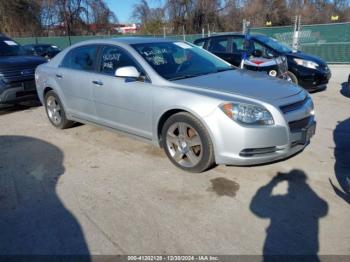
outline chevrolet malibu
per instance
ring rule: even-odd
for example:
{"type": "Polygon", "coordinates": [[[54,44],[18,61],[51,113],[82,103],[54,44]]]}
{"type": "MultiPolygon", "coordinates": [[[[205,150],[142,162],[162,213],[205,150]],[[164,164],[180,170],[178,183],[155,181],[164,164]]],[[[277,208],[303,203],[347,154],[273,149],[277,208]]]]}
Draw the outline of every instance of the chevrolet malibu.
{"type": "Polygon", "coordinates": [[[202,172],[216,164],[237,165],[252,165],[271,162],[289,157],[304,149],[315,132],[315,120],[313,103],[306,91],[291,83],[236,68],[205,50],[185,42],[151,38],[121,38],[106,40],[93,40],[79,43],[64,50],[49,62],[38,67],[35,74],[38,95],[45,107],[49,121],[56,127],[63,129],[71,126],[73,122],[89,123],[135,136],[163,148],[170,161],[181,169],[192,172],[202,172]]]}

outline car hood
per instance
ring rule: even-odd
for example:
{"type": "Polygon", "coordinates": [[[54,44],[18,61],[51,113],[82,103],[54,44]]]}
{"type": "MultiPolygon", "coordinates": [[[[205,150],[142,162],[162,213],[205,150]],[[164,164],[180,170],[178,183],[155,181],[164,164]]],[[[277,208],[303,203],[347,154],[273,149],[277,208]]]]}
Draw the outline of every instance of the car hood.
{"type": "Polygon", "coordinates": [[[17,67],[23,68],[26,67],[30,68],[35,67],[40,64],[47,62],[45,58],[34,56],[0,56],[0,69],[16,68],[17,67]]]}
{"type": "Polygon", "coordinates": [[[210,74],[201,76],[174,81],[175,83],[193,87],[198,87],[231,94],[244,96],[265,101],[272,101],[281,99],[295,95],[301,92],[301,88],[296,85],[283,80],[278,79],[267,76],[265,73],[259,73],[238,69],[231,71],[227,71],[219,73],[210,74]]]}
{"type": "Polygon", "coordinates": [[[299,51],[297,52],[291,52],[284,55],[288,57],[287,58],[293,59],[294,58],[302,59],[310,61],[315,62],[320,65],[326,65],[325,61],[320,58],[319,57],[308,54],[299,51]]]}

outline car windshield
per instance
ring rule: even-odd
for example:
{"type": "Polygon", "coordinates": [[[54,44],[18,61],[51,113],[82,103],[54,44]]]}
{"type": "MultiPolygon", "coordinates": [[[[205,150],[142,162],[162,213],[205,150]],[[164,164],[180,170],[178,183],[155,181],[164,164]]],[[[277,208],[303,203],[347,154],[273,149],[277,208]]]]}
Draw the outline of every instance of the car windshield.
{"type": "Polygon", "coordinates": [[[264,36],[257,36],[256,38],[260,41],[264,43],[266,45],[274,50],[275,50],[281,53],[287,53],[292,52],[292,49],[285,45],[272,38],[264,36]]]}
{"type": "Polygon", "coordinates": [[[8,39],[0,39],[0,56],[14,56],[23,55],[26,53],[25,51],[20,45],[13,41],[8,39]]]}
{"type": "Polygon", "coordinates": [[[133,44],[132,46],[152,67],[159,75],[168,80],[175,80],[192,77],[229,70],[232,70],[236,68],[226,62],[205,51],[200,48],[188,43],[182,42],[159,42],[157,43],[153,43],[133,44]]]}

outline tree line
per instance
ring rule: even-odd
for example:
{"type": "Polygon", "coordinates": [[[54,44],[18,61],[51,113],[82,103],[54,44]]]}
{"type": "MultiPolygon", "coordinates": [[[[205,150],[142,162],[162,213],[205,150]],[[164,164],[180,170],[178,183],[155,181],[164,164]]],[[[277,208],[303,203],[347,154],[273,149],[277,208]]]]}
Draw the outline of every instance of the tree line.
{"type": "Polygon", "coordinates": [[[113,25],[118,22],[116,15],[110,10],[104,0],[2,0],[0,3],[0,32],[13,36],[37,36],[60,35],[70,35],[105,34],[112,30],[113,25]]]}
{"type": "Polygon", "coordinates": [[[149,1],[143,0],[139,0],[134,7],[132,17],[138,19],[142,24],[142,33],[157,34],[161,34],[164,32],[179,34],[184,33],[201,33],[202,30],[214,32],[227,31],[241,31],[243,19],[250,21],[251,26],[255,27],[292,25],[296,15],[300,15],[303,24],[312,24],[350,21],[350,13],[349,0],[172,0],[160,1],[158,7],[150,7],[149,1]]]}
{"type": "MultiPolygon", "coordinates": [[[[250,21],[252,27],[292,25],[296,15],[301,15],[302,24],[311,24],[350,21],[350,11],[349,0],[147,0],[138,0],[134,6],[130,18],[130,22],[137,22],[141,24],[141,34],[164,34],[201,33],[203,29],[206,32],[241,31],[243,18],[250,21]]],[[[104,0],[0,0],[0,32],[13,36],[39,36],[104,34],[115,33],[115,25],[118,21],[117,16],[110,9],[104,0]]]]}

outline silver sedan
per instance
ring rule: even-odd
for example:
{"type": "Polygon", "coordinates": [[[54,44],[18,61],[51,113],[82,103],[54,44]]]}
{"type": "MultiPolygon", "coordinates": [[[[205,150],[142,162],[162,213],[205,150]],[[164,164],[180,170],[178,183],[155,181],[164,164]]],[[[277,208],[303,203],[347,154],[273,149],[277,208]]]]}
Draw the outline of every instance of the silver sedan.
{"type": "Polygon", "coordinates": [[[315,131],[316,126],[313,102],[308,93],[296,85],[257,73],[237,69],[226,62],[204,50],[186,42],[149,38],[120,38],[107,40],[95,40],[78,43],[64,50],[49,62],[38,67],[36,71],[36,81],[39,98],[45,106],[50,123],[59,128],[66,128],[71,126],[73,122],[90,123],[138,137],[164,148],[166,154],[175,165],[185,170],[193,172],[201,172],[216,164],[239,165],[251,165],[275,161],[288,157],[302,150],[309,142],[315,131]]]}

